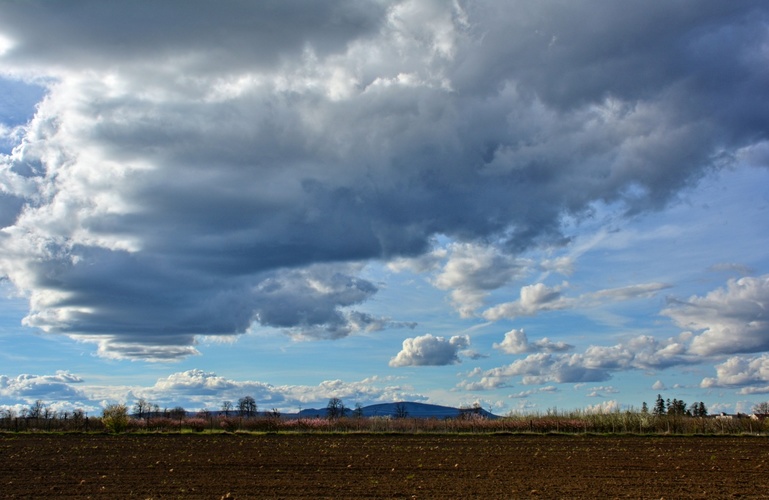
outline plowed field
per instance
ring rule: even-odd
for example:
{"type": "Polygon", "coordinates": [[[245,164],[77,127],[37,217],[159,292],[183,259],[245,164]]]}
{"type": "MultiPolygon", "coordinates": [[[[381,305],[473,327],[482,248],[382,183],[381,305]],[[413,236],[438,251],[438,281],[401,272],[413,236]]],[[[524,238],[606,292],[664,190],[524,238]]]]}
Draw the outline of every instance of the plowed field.
{"type": "Polygon", "coordinates": [[[769,498],[769,440],[755,437],[616,437],[507,435],[485,436],[385,435],[88,435],[0,434],[0,498],[42,498],[54,496],[116,498],[518,498],[536,497],[545,498],[769,498]]]}

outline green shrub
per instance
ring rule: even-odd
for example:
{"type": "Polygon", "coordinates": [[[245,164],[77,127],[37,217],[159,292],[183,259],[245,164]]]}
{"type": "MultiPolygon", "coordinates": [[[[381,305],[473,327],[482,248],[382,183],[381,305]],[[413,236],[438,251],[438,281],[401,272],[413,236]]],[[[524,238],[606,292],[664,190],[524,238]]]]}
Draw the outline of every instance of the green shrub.
{"type": "Polygon", "coordinates": [[[109,432],[116,433],[124,432],[128,425],[128,420],[127,407],[122,404],[110,404],[103,409],[102,421],[105,427],[109,432]]]}

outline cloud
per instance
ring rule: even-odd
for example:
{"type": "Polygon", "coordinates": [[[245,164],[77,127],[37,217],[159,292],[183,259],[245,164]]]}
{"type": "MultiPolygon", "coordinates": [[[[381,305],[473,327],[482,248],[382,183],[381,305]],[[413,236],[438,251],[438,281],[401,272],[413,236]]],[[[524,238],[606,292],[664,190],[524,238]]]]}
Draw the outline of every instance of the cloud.
{"type": "Polygon", "coordinates": [[[754,274],[754,270],[749,267],[742,264],[736,263],[718,263],[710,267],[709,270],[715,272],[725,272],[738,274],[744,276],[754,274]]]}
{"type": "Polygon", "coordinates": [[[242,381],[224,378],[214,373],[195,369],[172,374],[164,379],[160,379],[152,386],[137,391],[150,400],[172,403],[182,398],[189,407],[198,408],[206,406],[210,409],[218,409],[223,401],[228,400],[235,402],[240,398],[247,395],[253,396],[260,407],[269,408],[277,407],[285,411],[295,411],[300,407],[315,406],[323,409],[329,398],[336,397],[341,399],[348,405],[358,402],[365,404],[406,400],[413,401],[427,401],[426,396],[414,392],[412,388],[398,384],[395,378],[373,376],[357,381],[325,380],[316,385],[274,385],[264,382],[246,380],[242,381]]]}
{"type": "Polygon", "coordinates": [[[508,365],[469,373],[469,378],[480,377],[478,381],[467,380],[460,383],[459,387],[469,390],[488,390],[511,386],[513,379],[520,378],[521,383],[527,385],[551,383],[573,383],[602,382],[611,379],[612,373],[630,370],[653,370],[694,363],[699,360],[687,354],[687,341],[691,336],[684,334],[678,337],[661,340],[645,335],[633,337],[612,346],[590,346],[580,353],[561,353],[531,346],[522,331],[514,330],[507,334],[502,344],[495,344],[495,348],[511,349],[517,351],[525,347],[526,351],[510,353],[531,353],[508,365]]]}
{"type": "Polygon", "coordinates": [[[502,381],[514,377],[521,377],[522,384],[541,384],[551,382],[559,383],[598,382],[608,380],[610,376],[608,370],[602,367],[590,367],[583,363],[583,358],[578,355],[553,355],[549,353],[536,353],[515,361],[508,366],[492,369],[485,372],[485,377],[502,381]]]}
{"type": "Polygon", "coordinates": [[[80,377],[62,370],[53,375],[21,375],[14,377],[0,375],[0,406],[18,410],[40,399],[55,409],[71,410],[78,408],[91,412],[96,412],[107,403],[118,402],[133,406],[140,397],[160,407],[182,406],[188,410],[210,409],[219,410],[225,400],[236,403],[238,399],[247,396],[253,397],[261,409],[279,408],[283,411],[296,411],[300,407],[314,406],[322,409],[330,397],[341,397],[348,405],[357,402],[364,404],[407,400],[412,401],[427,401],[427,397],[413,391],[411,387],[398,384],[396,378],[375,376],[356,381],[326,380],[316,385],[274,385],[264,382],[248,380],[233,380],[198,368],[174,373],[159,379],[151,386],[107,386],[95,385],[80,377]]]}
{"type": "Polygon", "coordinates": [[[389,365],[393,367],[416,366],[440,366],[459,363],[458,352],[470,346],[470,340],[468,336],[453,336],[449,339],[428,334],[403,340],[402,350],[390,360],[389,365]]]}
{"type": "Polygon", "coordinates": [[[609,400],[594,405],[590,405],[584,408],[584,411],[589,414],[602,414],[613,413],[619,410],[620,404],[615,400],[609,400]]]}
{"type": "Polygon", "coordinates": [[[507,397],[514,399],[522,399],[527,398],[534,395],[542,393],[547,393],[558,392],[557,386],[546,386],[540,388],[524,391],[519,392],[514,394],[511,394],[507,397]]]}
{"type": "Polygon", "coordinates": [[[171,374],[165,378],[158,379],[152,387],[133,389],[134,396],[142,396],[153,402],[177,404],[180,400],[191,407],[200,408],[206,406],[210,409],[219,409],[223,401],[228,400],[235,402],[240,398],[248,395],[254,398],[260,407],[269,408],[277,407],[286,410],[295,411],[299,406],[316,405],[323,408],[330,397],[337,397],[349,404],[356,402],[367,404],[374,402],[388,402],[402,400],[425,401],[426,397],[396,383],[394,379],[385,377],[369,377],[359,381],[325,380],[316,385],[273,385],[265,382],[232,380],[200,369],[195,369],[171,374]]]}
{"type": "Polygon", "coordinates": [[[416,257],[400,257],[392,259],[387,263],[387,267],[394,272],[400,272],[409,271],[415,273],[422,273],[432,271],[439,268],[442,261],[448,256],[448,251],[444,248],[436,248],[430,252],[416,257]]]}
{"type": "Polygon", "coordinates": [[[769,317],[766,312],[769,307],[769,274],[758,277],[746,277],[728,281],[726,287],[712,291],[703,297],[693,296],[685,301],[671,300],[667,308],[663,310],[662,314],[670,317],[680,327],[698,332],[692,340],[690,349],[692,353],[708,356],[741,353],[755,353],[769,350],[769,317]]]}
{"type": "Polygon", "coordinates": [[[68,402],[68,403],[84,401],[88,399],[82,390],[74,386],[84,382],[81,378],[66,371],[57,371],[55,375],[45,375],[23,374],[12,378],[4,375],[0,377],[0,398],[31,403],[37,400],[53,400],[60,403],[68,402]]]}
{"type": "Polygon", "coordinates": [[[657,380],[652,386],[651,388],[654,390],[666,390],[667,388],[664,383],[660,380],[657,380]]]}
{"type": "MultiPolygon", "coordinates": [[[[446,237],[460,245],[439,277],[462,314],[471,315],[498,286],[518,273],[516,257],[526,250],[567,244],[562,217],[585,218],[595,203],[613,204],[629,214],[659,209],[712,168],[762,142],[769,112],[765,66],[766,18],[762,2],[697,2],[687,6],[633,0],[622,4],[544,1],[524,10],[500,2],[307,2],[187,4],[140,1],[107,7],[95,1],[67,2],[5,2],[0,5],[0,70],[6,77],[42,83],[47,92],[11,153],[0,159],[0,273],[30,300],[26,325],[95,342],[103,356],[173,359],[195,354],[196,336],[241,334],[257,323],[302,338],[339,338],[387,320],[374,317],[362,322],[349,309],[373,298],[377,288],[347,266],[373,260],[417,258],[430,252],[435,237],[446,237]],[[498,251],[479,250],[490,241],[498,251]]],[[[536,295],[530,300],[486,311],[489,316],[507,317],[566,305],[555,297],[536,295]]],[[[568,272],[566,262],[550,266],[568,272]]]]}
{"type": "Polygon", "coordinates": [[[511,319],[522,316],[533,316],[542,312],[581,308],[597,307],[607,302],[623,301],[650,297],[662,290],[671,286],[663,283],[655,283],[639,284],[616,288],[599,290],[574,297],[564,297],[562,291],[568,288],[569,284],[565,282],[560,285],[552,287],[539,283],[522,287],[520,291],[520,298],[516,301],[499,304],[484,311],[483,317],[489,320],[496,321],[504,318],[511,319]]]}
{"type": "Polygon", "coordinates": [[[525,286],[520,289],[520,298],[518,301],[499,304],[487,310],[483,313],[484,318],[494,321],[504,318],[514,318],[520,316],[531,316],[536,314],[541,311],[546,311],[566,309],[574,306],[575,301],[561,296],[561,290],[569,286],[564,282],[561,286],[549,287],[542,283],[538,283],[525,286]]]}
{"type": "Polygon", "coordinates": [[[734,356],[729,358],[724,362],[715,366],[716,370],[716,377],[703,379],[700,385],[704,388],[723,387],[741,387],[739,394],[761,394],[769,392],[769,354],[764,354],[758,357],[752,357],[734,356]]]}
{"type": "Polygon", "coordinates": [[[563,256],[552,259],[547,259],[541,262],[540,265],[546,272],[556,272],[563,275],[570,275],[574,273],[575,259],[573,256],[563,256]]]}
{"type": "Polygon", "coordinates": [[[563,352],[573,349],[574,346],[561,342],[552,342],[545,338],[530,343],[523,329],[513,329],[505,334],[503,342],[493,344],[494,348],[509,354],[518,354],[538,352],[563,352]]]}
{"type": "Polygon", "coordinates": [[[434,283],[437,288],[444,290],[451,290],[451,296],[452,302],[462,317],[470,317],[476,309],[482,306],[485,298],[490,291],[500,288],[521,275],[528,266],[528,262],[503,253],[492,247],[466,243],[451,245],[448,259],[441,271],[434,279],[434,283]]]}
{"type": "Polygon", "coordinates": [[[615,394],[619,392],[617,389],[611,386],[597,386],[588,389],[587,397],[605,397],[604,393],[605,394],[615,394]]]}

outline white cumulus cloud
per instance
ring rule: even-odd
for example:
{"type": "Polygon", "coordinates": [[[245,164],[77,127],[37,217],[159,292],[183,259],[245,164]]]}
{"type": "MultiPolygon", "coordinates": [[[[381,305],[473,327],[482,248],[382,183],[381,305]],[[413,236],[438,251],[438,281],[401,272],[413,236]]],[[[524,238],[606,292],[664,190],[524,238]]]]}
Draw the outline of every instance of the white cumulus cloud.
{"type": "Polygon", "coordinates": [[[449,339],[439,336],[434,336],[430,334],[427,334],[413,338],[404,339],[400,352],[390,360],[389,365],[393,367],[416,366],[440,366],[459,363],[459,352],[469,347],[470,341],[469,336],[453,336],[449,339]]]}
{"type": "Polygon", "coordinates": [[[758,277],[747,277],[729,280],[726,287],[712,291],[703,297],[694,296],[685,301],[672,301],[662,314],[671,317],[680,328],[693,330],[696,334],[692,340],[690,349],[693,353],[707,356],[742,353],[755,353],[769,350],[769,274],[758,277]]]}

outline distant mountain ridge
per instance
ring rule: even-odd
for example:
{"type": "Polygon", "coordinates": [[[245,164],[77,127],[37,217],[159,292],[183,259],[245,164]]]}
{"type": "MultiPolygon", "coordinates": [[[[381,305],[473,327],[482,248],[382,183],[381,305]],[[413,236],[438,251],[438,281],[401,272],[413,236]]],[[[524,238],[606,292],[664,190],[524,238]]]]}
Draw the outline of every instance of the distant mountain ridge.
{"type": "MultiPolygon", "coordinates": [[[[395,402],[391,403],[383,403],[366,406],[360,409],[360,416],[365,417],[406,418],[435,418],[440,419],[457,418],[464,414],[477,414],[485,418],[494,419],[499,417],[479,407],[459,408],[416,402],[395,402]]],[[[327,417],[327,412],[326,408],[318,409],[304,409],[294,414],[283,414],[287,418],[306,418],[327,417]]],[[[355,408],[345,408],[345,416],[350,417],[355,415],[355,408]]]]}

